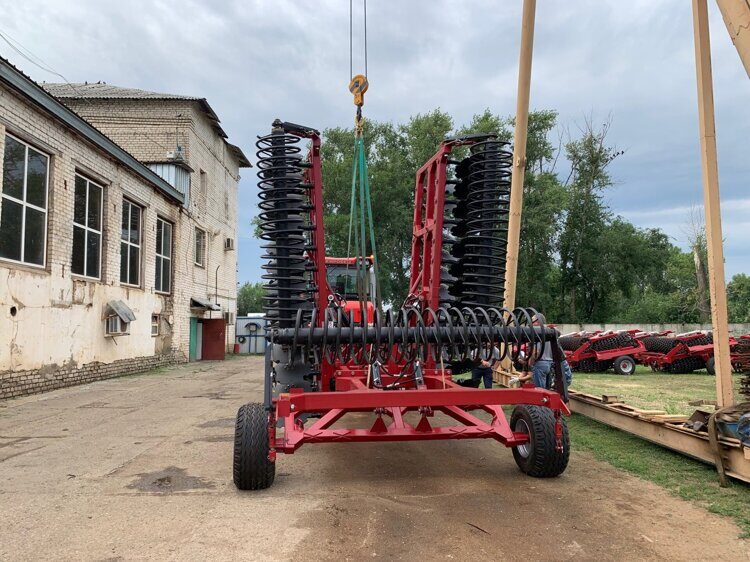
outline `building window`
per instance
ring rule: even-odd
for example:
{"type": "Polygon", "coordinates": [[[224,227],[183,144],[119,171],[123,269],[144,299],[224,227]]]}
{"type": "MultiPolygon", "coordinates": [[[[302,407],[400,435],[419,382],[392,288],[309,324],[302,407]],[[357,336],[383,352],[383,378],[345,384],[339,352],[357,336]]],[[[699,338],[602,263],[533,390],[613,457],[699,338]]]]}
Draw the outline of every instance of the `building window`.
{"type": "Polygon", "coordinates": [[[196,227],[195,230],[195,240],[194,263],[201,267],[205,267],[206,263],[206,231],[196,227]]]}
{"type": "Polygon", "coordinates": [[[96,279],[100,278],[100,271],[102,240],[103,188],[80,175],[75,175],[75,182],[73,230],[73,247],[71,263],[71,271],[75,274],[96,279]]]}
{"type": "Polygon", "coordinates": [[[155,280],[155,291],[162,293],[169,293],[171,290],[171,272],[172,250],[172,224],[160,218],[157,218],[156,241],[155,280]]]}
{"type": "Polygon", "coordinates": [[[160,332],[160,314],[152,314],[151,319],[151,336],[158,336],[160,332]]]}
{"type": "Polygon", "coordinates": [[[33,265],[44,266],[46,250],[47,207],[49,157],[13,136],[5,135],[2,189],[0,193],[0,258],[33,265]]]}
{"type": "Polygon", "coordinates": [[[123,199],[122,212],[121,255],[121,260],[120,281],[124,284],[136,286],[140,286],[141,240],[142,208],[126,199],[123,199]]]}

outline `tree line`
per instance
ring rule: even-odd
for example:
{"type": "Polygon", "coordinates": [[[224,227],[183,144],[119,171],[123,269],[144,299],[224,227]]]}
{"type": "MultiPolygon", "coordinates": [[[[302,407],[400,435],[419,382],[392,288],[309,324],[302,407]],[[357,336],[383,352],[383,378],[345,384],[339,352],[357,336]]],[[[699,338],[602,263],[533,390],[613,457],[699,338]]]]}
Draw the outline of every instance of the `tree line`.
{"type": "MultiPolygon", "coordinates": [[[[687,252],[679,248],[659,228],[638,228],[609,209],[604,196],[614,185],[609,166],[624,153],[608,142],[609,122],[599,125],[587,119],[575,135],[557,135],[557,111],[541,110],[530,113],[516,303],[543,311],[554,323],[619,322],[627,323],[706,322],[710,317],[707,275],[705,234],[697,212],[685,219],[691,245],[687,252]]],[[[418,168],[431,157],[444,137],[471,133],[497,133],[501,139],[511,142],[514,118],[496,115],[488,110],[474,116],[469,123],[457,126],[450,115],[438,109],[411,117],[406,123],[365,121],[365,133],[379,263],[381,290],[384,300],[400,306],[408,289],[415,175],[418,168]]],[[[325,186],[324,207],[327,253],[333,256],[343,256],[347,253],[354,131],[349,128],[324,129],[321,154],[325,186]]],[[[750,322],[750,276],[737,273],[728,285],[730,322],[750,322]]],[[[261,310],[262,286],[247,283],[239,289],[238,314],[261,310]]]]}

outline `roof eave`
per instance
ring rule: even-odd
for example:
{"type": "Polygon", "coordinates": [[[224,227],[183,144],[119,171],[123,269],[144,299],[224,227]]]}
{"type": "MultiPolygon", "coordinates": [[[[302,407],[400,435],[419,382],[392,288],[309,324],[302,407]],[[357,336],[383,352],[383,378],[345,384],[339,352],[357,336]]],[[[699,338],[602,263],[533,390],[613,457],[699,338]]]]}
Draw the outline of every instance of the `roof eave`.
{"type": "Polygon", "coordinates": [[[239,167],[242,168],[252,168],[253,166],[240,147],[237,146],[228,142],[227,143],[228,147],[230,151],[237,158],[239,167]]]}
{"type": "Polygon", "coordinates": [[[32,80],[24,75],[4,59],[0,59],[0,80],[47,112],[93,144],[151,184],[166,195],[180,204],[184,204],[184,196],[168,183],[105,135],[38,85],[32,80]]]}

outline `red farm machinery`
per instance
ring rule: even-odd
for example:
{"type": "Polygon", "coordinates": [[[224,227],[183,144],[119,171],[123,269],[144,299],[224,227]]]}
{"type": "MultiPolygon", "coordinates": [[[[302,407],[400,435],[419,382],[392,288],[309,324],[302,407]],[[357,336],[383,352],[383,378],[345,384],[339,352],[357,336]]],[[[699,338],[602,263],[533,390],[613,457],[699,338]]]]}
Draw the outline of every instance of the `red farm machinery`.
{"type": "Polygon", "coordinates": [[[618,375],[633,375],[640,354],[646,351],[644,345],[636,336],[637,330],[630,331],[612,331],[578,332],[561,336],[559,342],[572,369],[581,372],[605,372],[612,368],[618,375]]]}
{"type": "MultiPolygon", "coordinates": [[[[642,338],[646,350],[638,355],[639,361],[657,371],[678,374],[691,373],[695,371],[704,369],[711,375],[715,375],[713,336],[711,332],[694,331],[688,333],[673,335],[671,333],[647,334],[642,338]]],[[[735,372],[747,372],[750,367],[750,334],[736,337],[730,337],[730,361],[735,372]]]]}
{"type": "Polygon", "coordinates": [[[502,307],[512,156],[505,143],[488,134],[445,140],[434,156],[418,170],[416,181],[409,294],[402,307],[383,311],[371,308],[358,290],[359,313],[329,268],[367,265],[326,258],[319,133],[313,129],[276,120],[270,134],[258,139],[260,217],[265,253],[267,340],[264,402],[242,405],[237,414],[234,451],[234,482],[239,489],[263,489],[273,484],[277,453],[292,454],[305,444],[489,438],[511,449],[520,470],[534,477],[555,477],[565,471],[569,456],[567,393],[555,331],[539,323],[534,310],[522,308],[511,310],[502,307]],[[555,357],[555,391],[526,385],[520,388],[476,389],[462,387],[452,380],[452,372],[499,351],[503,360],[516,361],[523,347],[538,355],[550,344],[555,357]],[[350,415],[367,417],[367,429],[354,428],[347,420],[350,415]],[[456,160],[451,153],[460,145],[469,155],[456,160]],[[515,405],[509,421],[502,408],[506,405],[515,405]]]}

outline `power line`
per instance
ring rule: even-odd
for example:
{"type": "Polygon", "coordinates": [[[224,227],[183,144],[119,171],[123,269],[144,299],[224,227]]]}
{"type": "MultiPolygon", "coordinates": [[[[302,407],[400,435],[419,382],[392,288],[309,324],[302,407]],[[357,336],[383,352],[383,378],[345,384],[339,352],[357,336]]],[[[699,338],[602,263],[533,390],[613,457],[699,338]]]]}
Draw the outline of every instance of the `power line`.
{"type": "MultiPolygon", "coordinates": [[[[18,41],[2,30],[0,30],[0,37],[17,53],[27,61],[42,70],[61,78],[81,100],[92,106],[91,101],[82,94],[80,90],[63,75],[55,70],[47,63],[23,45],[18,41]]],[[[139,131],[139,134],[145,137],[164,150],[169,151],[170,149],[143,131],[139,131]]]]}

